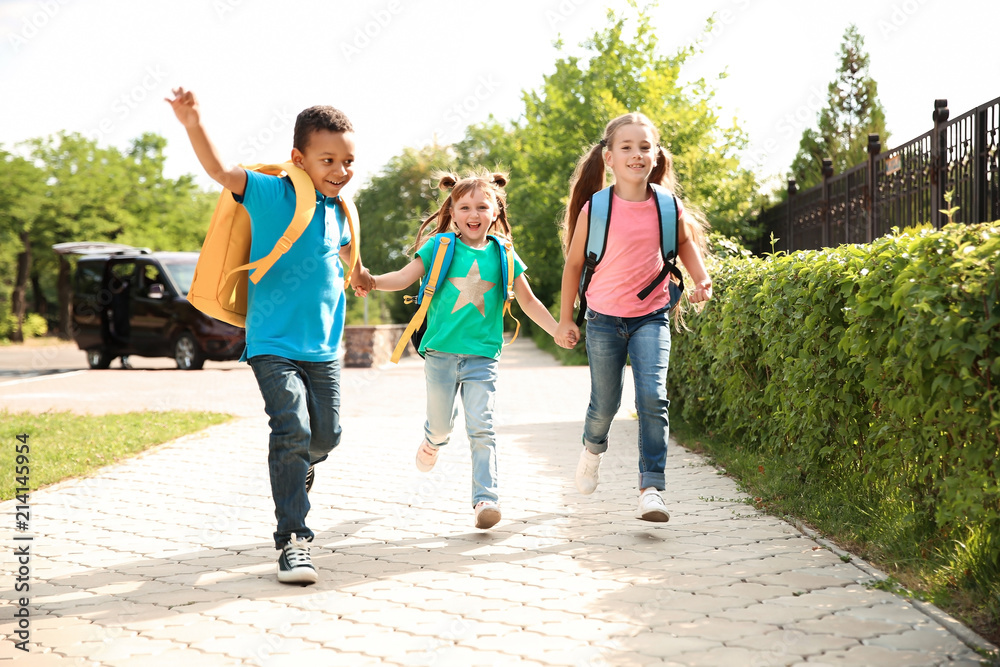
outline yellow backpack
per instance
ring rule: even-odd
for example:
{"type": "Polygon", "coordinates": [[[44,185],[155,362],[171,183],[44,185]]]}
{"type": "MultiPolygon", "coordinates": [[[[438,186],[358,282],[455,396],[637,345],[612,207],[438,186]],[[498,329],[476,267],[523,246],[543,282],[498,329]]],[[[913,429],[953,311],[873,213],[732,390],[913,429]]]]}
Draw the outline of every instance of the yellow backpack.
{"type": "MultiPolygon", "coordinates": [[[[313,217],[315,209],[315,189],[307,173],[290,162],[277,165],[250,165],[244,169],[271,175],[287,174],[293,183],[296,194],[296,207],[291,223],[270,253],[262,258],[250,263],[251,230],[249,214],[244,207],[236,202],[229,190],[223,190],[215,210],[196,267],[187,298],[192,305],[205,314],[238,327],[244,327],[247,314],[248,278],[256,285],[281,256],[287,252],[304,231],[313,217]]],[[[344,289],[348,288],[359,250],[357,209],[348,197],[341,195],[339,200],[351,231],[351,246],[350,265],[346,268],[344,289]]]]}

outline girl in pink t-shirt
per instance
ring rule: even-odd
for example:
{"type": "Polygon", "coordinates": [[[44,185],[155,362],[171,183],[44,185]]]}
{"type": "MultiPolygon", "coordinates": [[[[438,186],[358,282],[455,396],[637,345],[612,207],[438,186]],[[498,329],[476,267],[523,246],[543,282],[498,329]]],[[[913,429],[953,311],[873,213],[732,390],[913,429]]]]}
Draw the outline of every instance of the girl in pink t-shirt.
{"type": "MultiPolygon", "coordinates": [[[[620,406],[627,358],[631,360],[639,425],[639,502],[637,518],[664,523],[670,519],[660,492],[663,488],[669,426],[666,384],[670,347],[668,277],[644,299],[637,295],[659,275],[664,266],[660,244],[660,228],[651,183],[662,185],[673,193],[677,188],[670,155],[659,143],[659,131],[643,113],[629,113],[612,120],[605,128],[603,138],[580,158],[571,182],[570,199],[565,221],[565,241],[568,247],[563,275],[560,322],[554,339],[567,348],[580,336],[572,316],[585,260],[590,196],[605,187],[605,168],[614,175],[611,212],[604,255],[594,272],[586,293],[586,344],[591,374],[591,395],[584,425],[583,446],[576,473],[576,488],[583,494],[591,494],[598,486],[600,461],[607,448],[611,423],[620,406]]],[[[687,297],[691,303],[704,302],[712,297],[712,284],[703,262],[704,229],[691,215],[678,205],[678,255],[696,285],[687,297]]]]}

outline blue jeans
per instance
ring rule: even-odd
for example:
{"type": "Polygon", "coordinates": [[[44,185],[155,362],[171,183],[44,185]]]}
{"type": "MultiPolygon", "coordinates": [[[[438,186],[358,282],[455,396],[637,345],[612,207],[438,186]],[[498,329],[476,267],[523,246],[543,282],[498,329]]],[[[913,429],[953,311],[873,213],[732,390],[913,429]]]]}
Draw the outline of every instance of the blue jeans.
{"type": "Polygon", "coordinates": [[[493,422],[498,364],[497,360],[476,355],[463,355],[427,350],[425,358],[425,375],[427,391],[427,420],[425,424],[425,436],[430,444],[437,447],[448,443],[457,416],[456,395],[461,392],[466,426],[472,457],[472,507],[482,501],[498,502],[496,441],[493,422]]]}
{"type": "Polygon", "coordinates": [[[275,546],[280,549],[291,540],[293,534],[300,539],[312,540],[314,534],[304,522],[311,505],[304,487],[309,465],[325,460],[331,450],[339,444],[341,436],[340,417],[340,361],[313,362],[297,361],[274,355],[259,355],[249,359],[263,397],[270,428],[268,463],[272,495],[278,527],[274,534],[275,546]]]}
{"type": "Polygon", "coordinates": [[[631,359],[639,427],[639,488],[653,487],[659,490],[664,490],[664,472],[669,434],[668,401],[666,386],[671,340],[668,312],[664,309],[643,316],[630,318],[606,316],[588,308],[586,314],[586,342],[591,378],[591,395],[584,426],[584,445],[589,451],[600,454],[607,450],[611,423],[621,404],[626,358],[631,359]]]}

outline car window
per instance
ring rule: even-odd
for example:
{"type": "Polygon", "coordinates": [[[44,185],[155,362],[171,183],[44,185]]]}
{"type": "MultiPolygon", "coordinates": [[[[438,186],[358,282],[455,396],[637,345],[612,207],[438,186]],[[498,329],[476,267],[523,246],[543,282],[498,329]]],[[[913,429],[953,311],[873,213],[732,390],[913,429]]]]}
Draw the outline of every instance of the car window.
{"type": "Polygon", "coordinates": [[[79,262],[75,276],[74,292],[78,295],[89,298],[96,298],[101,288],[101,284],[104,268],[104,262],[79,262]]]}
{"type": "Polygon", "coordinates": [[[113,294],[119,294],[133,289],[133,278],[135,271],[135,262],[117,262],[111,265],[111,275],[108,283],[108,287],[113,294]]]}
{"type": "Polygon", "coordinates": [[[162,262],[164,268],[170,275],[173,279],[181,293],[186,297],[190,288],[193,279],[196,264],[192,262],[162,262]]]}
{"type": "Polygon", "coordinates": [[[150,289],[153,285],[160,285],[162,296],[166,281],[159,267],[153,264],[147,263],[143,263],[139,265],[142,278],[139,290],[139,294],[144,297],[149,297],[150,289]]]}

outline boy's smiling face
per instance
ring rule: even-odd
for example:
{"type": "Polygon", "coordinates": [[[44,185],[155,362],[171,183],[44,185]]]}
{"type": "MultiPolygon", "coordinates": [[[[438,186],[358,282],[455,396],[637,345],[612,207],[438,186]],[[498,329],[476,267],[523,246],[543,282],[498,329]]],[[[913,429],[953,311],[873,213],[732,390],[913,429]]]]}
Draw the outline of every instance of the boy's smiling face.
{"type": "Polygon", "coordinates": [[[352,179],[355,145],[352,132],[335,132],[327,130],[316,130],[311,135],[304,151],[292,148],[292,161],[309,175],[317,191],[328,197],[334,197],[340,194],[341,189],[352,179]]]}

